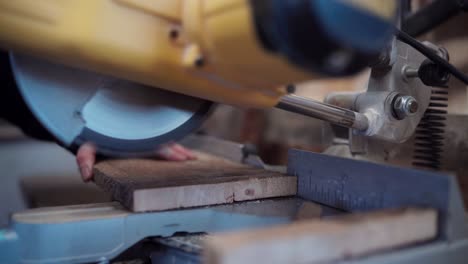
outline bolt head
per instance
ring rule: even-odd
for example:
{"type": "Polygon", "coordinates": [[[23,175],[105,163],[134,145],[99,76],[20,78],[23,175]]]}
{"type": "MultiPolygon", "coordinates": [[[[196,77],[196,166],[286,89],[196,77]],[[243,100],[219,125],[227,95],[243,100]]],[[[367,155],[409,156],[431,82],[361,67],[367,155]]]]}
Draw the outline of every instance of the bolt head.
{"type": "Polygon", "coordinates": [[[419,105],[417,101],[413,98],[411,99],[409,99],[406,104],[406,108],[408,109],[408,114],[414,114],[418,111],[419,105]]]}
{"type": "Polygon", "coordinates": [[[407,96],[399,95],[394,102],[393,107],[394,113],[396,118],[400,119],[404,119],[405,117],[410,116],[416,114],[419,108],[419,104],[415,98],[411,96],[407,96]]]}

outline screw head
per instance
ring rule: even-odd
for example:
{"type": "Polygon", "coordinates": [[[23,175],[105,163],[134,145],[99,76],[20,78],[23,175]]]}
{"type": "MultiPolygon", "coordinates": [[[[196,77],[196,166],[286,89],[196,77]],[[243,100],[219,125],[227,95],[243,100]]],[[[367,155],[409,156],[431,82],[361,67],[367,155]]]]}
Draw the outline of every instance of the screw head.
{"type": "Polygon", "coordinates": [[[414,114],[418,111],[419,105],[417,101],[413,98],[412,97],[406,101],[406,107],[408,114],[414,114]]]}
{"type": "Polygon", "coordinates": [[[199,68],[204,66],[205,62],[204,58],[202,57],[198,57],[194,62],[196,67],[200,67],[199,68]]]}
{"type": "Polygon", "coordinates": [[[295,93],[296,89],[295,85],[291,84],[290,84],[286,86],[287,93],[295,93]]]}
{"type": "Polygon", "coordinates": [[[397,119],[403,119],[408,116],[410,116],[416,114],[419,108],[419,104],[415,98],[411,96],[397,95],[397,96],[394,101],[393,105],[393,109],[394,115],[397,119]]]}
{"type": "Polygon", "coordinates": [[[172,28],[169,32],[169,37],[172,39],[177,39],[179,36],[179,30],[175,28],[172,28]]]}

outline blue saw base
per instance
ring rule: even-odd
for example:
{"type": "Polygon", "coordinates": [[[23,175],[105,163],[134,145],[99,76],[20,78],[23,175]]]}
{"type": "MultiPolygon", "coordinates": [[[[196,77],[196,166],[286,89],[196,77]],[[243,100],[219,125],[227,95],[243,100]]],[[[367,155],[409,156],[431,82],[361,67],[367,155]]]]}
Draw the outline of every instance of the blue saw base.
{"type": "MultiPolygon", "coordinates": [[[[0,263],[81,263],[109,261],[144,238],[156,236],[168,237],[177,232],[197,233],[202,232],[216,232],[263,227],[291,222],[295,217],[303,201],[296,198],[282,198],[197,208],[159,212],[133,213],[126,210],[118,203],[106,203],[85,205],[54,207],[33,209],[13,215],[12,220],[14,232],[9,230],[9,235],[0,236],[0,263]]],[[[333,214],[337,212],[331,209],[323,210],[323,214],[333,214]]]]}

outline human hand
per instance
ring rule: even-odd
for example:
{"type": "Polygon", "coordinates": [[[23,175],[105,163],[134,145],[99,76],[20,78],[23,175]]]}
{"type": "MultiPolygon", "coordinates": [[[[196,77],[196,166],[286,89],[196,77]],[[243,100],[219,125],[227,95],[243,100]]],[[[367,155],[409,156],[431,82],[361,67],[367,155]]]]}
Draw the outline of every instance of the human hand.
{"type": "MultiPolygon", "coordinates": [[[[93,173],[92,169],[96,161],[96,147],[91,143],[86,143],[81,146],[77,152],[76,157],[76,161],[82,178],[84,182],[92,181],[93,177],[93,173]]],[[[180,161],[193,160],[197,158],[192,152],[181,145],[176,143],[169,143],[163,145],[156,149],[154,153],[156,158],[163,160],[174,161],[180,161]]]]}

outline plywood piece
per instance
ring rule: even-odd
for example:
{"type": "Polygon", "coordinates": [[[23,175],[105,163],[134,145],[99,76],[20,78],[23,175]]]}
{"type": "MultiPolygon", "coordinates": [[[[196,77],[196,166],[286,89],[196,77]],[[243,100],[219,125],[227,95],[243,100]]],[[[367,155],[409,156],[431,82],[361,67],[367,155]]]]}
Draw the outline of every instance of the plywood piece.
{"type": "Polygon", "coordinates": [[[202,153],[197,153],[198,159],[192,161],[180,162],[162,161],[146,159],[109,160],[98,163],[94,168],[94,179],[96,184],[112,194],[113,198],[120,202],[129,209],[137,212],[163,210],[228,203],[248,200],[295,195],[297,190],[297,181],[296,177],[268,171],[232,162],[227,160],[202,153]]]}
{"type": "Polygon", "coordinates": [[[205,240],[204,255],[205,263],[212,264],[258,263],[260,259],[262,263],[328,263],[370,254],[379,251],[386,250],[432,239],[436,236],[437,224],[437,216],[436,211],[428,209],[402,209],[400,210],[391,210],[354,215],[325,220],[313,220],[301,221],[286,225],[269,228],[221,234],[210,236],[205,240]]]}

